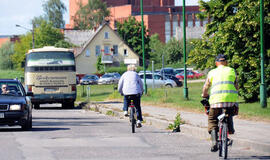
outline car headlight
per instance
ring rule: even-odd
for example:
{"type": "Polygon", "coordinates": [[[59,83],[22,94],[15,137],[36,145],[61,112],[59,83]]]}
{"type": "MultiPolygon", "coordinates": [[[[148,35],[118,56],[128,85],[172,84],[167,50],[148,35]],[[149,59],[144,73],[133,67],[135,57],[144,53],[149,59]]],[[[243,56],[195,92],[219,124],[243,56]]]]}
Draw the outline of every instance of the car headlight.
{"type": "Polygon", "coordinates": [[[14,105],[10,105],[10,110],[21,110],[21,105],[17,104],[12,104],[14,105]]]}

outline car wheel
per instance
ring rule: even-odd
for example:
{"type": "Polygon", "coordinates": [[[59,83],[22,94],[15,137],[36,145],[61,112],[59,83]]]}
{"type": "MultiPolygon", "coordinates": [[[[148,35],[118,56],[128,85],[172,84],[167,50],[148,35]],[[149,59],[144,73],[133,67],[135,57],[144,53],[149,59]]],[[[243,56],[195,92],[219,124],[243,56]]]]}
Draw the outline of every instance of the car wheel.
{"type": "Polygon", "coordinates": [[[170,84],[166,84],[165,87],[167,88],[171,88],[174,87],[170,84]]]}
{"type": "Polygon", "coordinates": [[[22,130],[27,131],[29,131],[32,127],[32,116],[29,115],[29,112],[27,118],[25,121],[22,125],[21,128],[22,126],[22,130]]]}

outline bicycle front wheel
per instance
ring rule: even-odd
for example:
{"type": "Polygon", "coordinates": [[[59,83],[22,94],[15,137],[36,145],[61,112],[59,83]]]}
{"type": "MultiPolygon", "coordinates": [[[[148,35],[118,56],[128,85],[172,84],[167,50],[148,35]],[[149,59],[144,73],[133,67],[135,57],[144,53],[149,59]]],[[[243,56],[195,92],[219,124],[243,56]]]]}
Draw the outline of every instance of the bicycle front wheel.
{"type": "Polygon", "coordinates": [[[222,129],[222,136],[221,134],[222,138],[222,149],[221,147],[222,151],[222,157],[225,159],[227,159],[228,149],[228,128],[227,123],[223,123],[222,126],[223,124],[222,129]]]}
{"type": "Polygon", "coordinates": [[[136,123],[135,116],[135,110],[132,106],[131,108],[130,113],[131,118],[130,116],[131,120],[132,132],[133,133],[135,133],[135,127],[136,123]]]}

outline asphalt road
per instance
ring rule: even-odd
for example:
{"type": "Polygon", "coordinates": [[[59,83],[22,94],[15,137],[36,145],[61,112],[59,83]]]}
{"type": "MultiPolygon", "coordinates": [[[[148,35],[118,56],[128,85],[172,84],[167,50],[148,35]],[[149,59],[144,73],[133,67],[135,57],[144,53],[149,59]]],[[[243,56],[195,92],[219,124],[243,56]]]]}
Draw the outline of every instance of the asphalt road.
{"type": "MultiPolygon", "coordinates": [[[[210,142],[205,140],[197,139],[190,136],[158,129],[150,126],[144,126],[137,130],[135,134],[131,134],[131,128],[129,124],[126,120],[121,120],[113,117],[102,115],[92,111],[76,110],[64,110],[56,108],[41,109],[33,111],[33,129],[30,131],[21,131],[20,127],[8,127],[6,126],[0,127],[0,159],[3,160],[96,160],[94,159],[103,160],[178,160],[183,159],[202,160],[219,159],[217,153],[210,153],[209,148],[210,142]]],[[[238,148],[232,147],[229,151],[229,158],[234,159],[268,159],[270,155],[263,155],[244,148],[238,148]]]]}

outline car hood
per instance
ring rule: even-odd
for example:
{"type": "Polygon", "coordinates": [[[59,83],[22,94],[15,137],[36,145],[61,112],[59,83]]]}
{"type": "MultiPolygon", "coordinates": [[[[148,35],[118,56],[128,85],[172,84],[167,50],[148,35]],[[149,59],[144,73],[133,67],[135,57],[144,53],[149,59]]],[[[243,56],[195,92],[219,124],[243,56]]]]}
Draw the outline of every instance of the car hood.
{"type": "Polygon", "coordinates": [[[25,101],[25,97],[13,96],[6,96],[0,95],[0,104],[23,104],[27,103],[25,101]]]}

